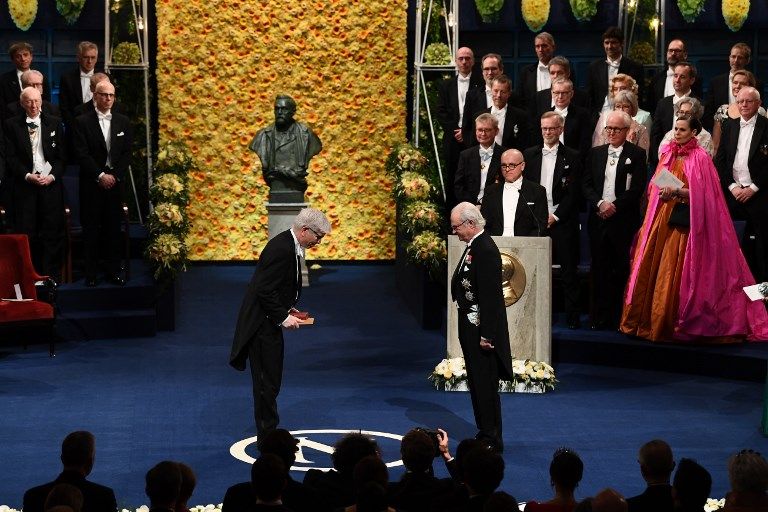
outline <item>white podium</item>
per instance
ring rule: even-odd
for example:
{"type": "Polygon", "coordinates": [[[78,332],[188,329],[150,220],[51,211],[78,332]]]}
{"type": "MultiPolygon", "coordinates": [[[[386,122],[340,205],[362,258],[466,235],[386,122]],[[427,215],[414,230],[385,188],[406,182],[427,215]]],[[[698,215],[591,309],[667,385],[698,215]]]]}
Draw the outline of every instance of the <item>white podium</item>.
{"type": "MultiPolygon", "coordinates": [[[[512,359],[529,359],[551,364],[552,287],[551,282],[551,239],[547,237],[492,237],[499,249],[506,269],[505,279],[510,279],[517,292],[509,294],[515,302],[506,307],[512,359]]],[[[447,358],[463,357],[458,338],[458,313],[450,295],[450,280],[466,245],[451,234],[448,238],[448,285],[449,291],[447,299],[447,358]]]]}

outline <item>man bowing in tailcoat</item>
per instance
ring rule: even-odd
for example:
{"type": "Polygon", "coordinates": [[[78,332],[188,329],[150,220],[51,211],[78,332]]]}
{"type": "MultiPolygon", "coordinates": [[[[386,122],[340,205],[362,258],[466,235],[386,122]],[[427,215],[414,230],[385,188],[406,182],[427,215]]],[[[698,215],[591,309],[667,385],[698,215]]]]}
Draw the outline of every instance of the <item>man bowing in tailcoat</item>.
{"type": "Polygon", "coordinates": [[[103,241],[106,280],[120,286],[125,284],[120,265],[120,250],[122,206],[122,190],[131,159],[132,137],[132,128],[128,117],[111,111],[115,98],[115,87],[108,81],[102,81],[96,87],[93,98],[96,108],[76,118],[74,134],[75,153],[80,166],[79,184],[85,259],[85,284],[90,287],[95,286],[99,257],[99,248],[103,241]]]}
{"type": "Polygon", "coordinates": [[[255,272],[247,290],[240,309],[230,357],[230,365],[241,371],[245,370],[246,360],[250,363],[253,390],[254,410],[257,432],[257,444],[260,448],[264,438],[278,427],[279,421],[276,399],[281,387],[283,364],[284,345],[282,329],[295,329],[299,327],[299,319],[292,314],[301,292],[301,261],[304,257],[304,250],[319,244],[323,237],[331,231],[331,224],[322,212],[313,208],[306,208],[301,210],[294,220],[291,228],[277,235],[268,242],[261,253],[255,272]]]}
{"type": "Polygon", "coordinates": [[[505,306],[502,289],[502,265],[499,250],[484,228],[485,222],[478,208],[470,203],[462,202],[453,209],[450,216],[452,232],[467,245],[451,280],[451,295],[458,308],[458,335],[465,361],[472,403],[478,432],[476,437],[498,452],[503,451],[503,442],[501,408],[498,387],[500,377],[506,379],[512,375],[511,357],[505,306]]]}

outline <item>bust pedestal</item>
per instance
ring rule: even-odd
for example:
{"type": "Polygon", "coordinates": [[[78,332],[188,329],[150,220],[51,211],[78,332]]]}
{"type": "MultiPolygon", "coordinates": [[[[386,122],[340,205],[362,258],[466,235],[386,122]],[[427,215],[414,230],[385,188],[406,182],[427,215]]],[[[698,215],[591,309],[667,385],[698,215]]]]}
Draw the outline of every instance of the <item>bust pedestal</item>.
{"type": "MultiPolygon", "coordinates": [[[[307,203],[287,203],[267,202],[266,205],[268,213],[268,235],[270,239],[282,232],[292,227],[293,221],[300,211],[309,206],[307,203]]],[[[302,287],[309,287],[308,275],[308,271],[305,260],[302,260],[302,287]]]]}

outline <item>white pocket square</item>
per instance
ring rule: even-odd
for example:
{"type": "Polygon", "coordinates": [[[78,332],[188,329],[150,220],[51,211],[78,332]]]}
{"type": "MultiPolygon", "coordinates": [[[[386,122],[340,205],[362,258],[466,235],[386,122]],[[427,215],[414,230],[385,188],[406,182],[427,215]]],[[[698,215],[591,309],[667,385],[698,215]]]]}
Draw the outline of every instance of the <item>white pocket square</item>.
{"type": "Polygon", "coordinates": [[[51,132],[50,136],[53,137],[57,134],[56,133],[54,130],[53,132],[51,132]]]}
{"type": "Polygon", "coordinates": [[[527,202],[527,205],[533,205],[536,203],[531,202],[527,202]]]}
{"type": "Polygon", "coordinates": [[[564,165],[564,169],[569,169],[570,166],[568,165],[564,165]]]}
{"type": "Polygon", "coordinates": [[[124,132],[120,132],[115,136],[119,137],[124,135],[124,132]]]}

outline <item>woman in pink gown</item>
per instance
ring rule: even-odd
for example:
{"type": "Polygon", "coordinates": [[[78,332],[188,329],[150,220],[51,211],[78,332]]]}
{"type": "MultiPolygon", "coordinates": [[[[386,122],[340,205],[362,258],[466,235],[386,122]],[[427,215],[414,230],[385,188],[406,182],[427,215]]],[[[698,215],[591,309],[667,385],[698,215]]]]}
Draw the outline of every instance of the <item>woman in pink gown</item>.
{"type": "Polygon", "coordinates": [[[763,302],[751,302],[741,288],[756,284],[740,249],[732,221],[727,209],[717,172],[711,159],[699,145],[695,137],[702,127],[697,119],[681,119],[676,122],[674,139],[665,147],[654,177],[667,170],[684,184],[680,187],[667,187],[660,189],[652,180],[648,186],[648,203],[644,221],[632,249],[631,272],[626,289],[620,331],[655,341],[733,342],[743,340],[768,340],[768,313],[763,302]]]}

